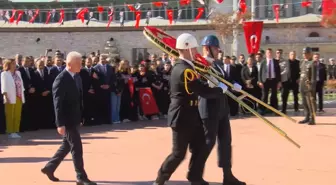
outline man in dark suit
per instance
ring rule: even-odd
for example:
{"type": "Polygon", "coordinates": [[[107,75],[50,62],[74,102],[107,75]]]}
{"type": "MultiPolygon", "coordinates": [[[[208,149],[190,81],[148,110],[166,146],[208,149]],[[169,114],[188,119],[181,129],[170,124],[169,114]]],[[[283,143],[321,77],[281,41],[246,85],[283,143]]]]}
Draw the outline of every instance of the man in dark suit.
{"type": "MultiPolygon", "coordinates": [[[[257,92],[261,89],[258,86],[258,68],[254,63],[253,58],[251,55],[250,57],[248,57],[246,66],[243,67],[241,72],[241,76],[243,83],[244,81],[243,88],[244,90],[250,94],[255,97],[258,97],[259,92],[257,92]]],[[[257,108],[256,102],[250,99],[244,102],[251,107],[257,108]]]]}
{"type": "Polygon", "coordinates": [[[20,71],[23,82],[23,83],[25,89],[24,94],[26,102],[23,104],[22,111],[21,127],[20,129],[21,131],[36,130],[39,128],[36,124],[36,119],[37,117],[35,109],[36,109],[35,105],[36,99],[36,89],[33,84],[33,79],[34,81],[35,75],[34,70],[30,67],[32,62],[29,57],[24,57],[22,61],[22,65],[17,69],[20,71]]]}
{"type": "Polygon", "coordinates": [[[98,121],[101,124],[110,124],[112,123],[111,116],[111,93],[115,87],[114,85],[116,80],[115,75],[115,70],[112,66],[107,63],[107,59],[108,55],[104,54],[101,54],[99,60],[100,58],[99,64],[98,64],[93,68],[96,72],[98,74],[98,78],[95,79],[98,85],[96,87],[95,92],[97,99],[97,106],[98,110],[96,111],[100,114],[97,115],[98,121]]]}
{"type": "MultiPolygon", "coordinates": [[[[173,146],[173,151],[164,161],[159,170],[157,178],[154,183],[154,185],[163,185],[169,180],[171,176],[183,160],[189,147],[192,154],[189,165],[189,170],[187,178],[191,183],[191,185],[209,185],[209,183],[203,180],[203,171],[206,159],[206,147],[202,123],[198,109],[198,96],[217,97],[222,94],[222,88],[211,88],[200,81],[194,71],[193,56],[191,56],[196,54],[198,45],[196,38],[190,34],[184,33],[177,38],[176,43],[176,47],[179,52],[180,60],[175,65],[172,71],[170,84],[171,86],[171,102],[169,106],[168,117],[168,125],[172,128],[173,146]],[[183,81],[182,79],[186,76],[191,77],[183,81]]],[[[219,85],[224,88],[224,83],[219,85]]]]}
{"type": "Polygon", "coordinates": [[[324,95],[323,91],[325,83],[325,82],[327,79],[327,72],[326,65],[321,62],[320,59],[320,55],[319,53],[315,53],[313,56],[313,60],[317,68],[316,71],[316,93],[318,97],[318,111],[320,112],[324,112],[323,107],[323,95],[324,95]]]}
{"type": "Polygon", "coordinates": [[[35,64],[36,68],[33,83],[33,85],[36,89],[36,93],[35,102],[34,102],[36,110],[35,110],[38,115],[38,118],[36,118],[36,124],[39,129],[55,128],[54,121],[54,111],[53,106],[52,95],[51,93],[52,89],[51,78],[49,77],[47,68],[45,66],[45,62],[41,59],[36,59],[35,64]]]}
{"type": "MultiPolygon", "coordinates": [[[[271,90],[270,104],[276,109],[278,108],[278,102],[277,93],[281,86],[281,77],[280,70],[279,61],[273,58],[273,52],[271,48],[266,49],[266,56],[265,60],[261,63],[260,70],[258,77],[258,84],[262,90],[262,101],[266,103],[268,103],[269,90],[271,90]]],[[[261,114],[265,114],[265,107],[261,107],[261,114]]]]}
{"type": "MultiPolygon", "coordinates": [[[[217,137],[218,139],[217,151],[218,155],[218,165],[223,171],[223,185],[245,185],[246,183],[239,181],[233,174],[231,168],[232,168],[231,157],[232,150],[231,141],[231,130],[229,116],[229,107],[227,95],[223,94],[216,98],[205,98],[201,96],[199,98],[199,108],[200,116],[202,120],[205,133],[206,142],[207,146],[207,157],[209,156],[216,142],[217,137]]],[[[225,79],[225,74],[221,60],[216,60],[216,56],[218,56],[219,46],[219,41],[217,37],[213,35],[209,35],[204,38],[201,43],[203,50],[203,56],[207,59],[214,69],[215,69],[220,73],[219,76],[225,79]]],[[[210,87],[214,87],[216,85],[209,81],[205,81],[210,87]]],[[[214,79],[212,80],[216,82],[218,80],[214,79]]]]}
{"type": "MultiPolygon", "coordinates": [[[[225,74],[225,80],[233,84],[239,84],[238,80],[239,82],[240,78],[241,80],[240,73],[237,72],[237,65],[231,63],[231,57],[229,56],[225,56],[224,59],[223,63],[223,67],[225,74]]],[[[228,101],[230,113],[231,116],[235,116],[238,115],[239,109],[239,104],[231,98],[229,98],[228,101]]],[[[236,95],[239,95],[240,93],[231,89],[230,90],[231,92],[236,95]]]]}
{"type": "Polygon", "coordinates": [[[97,81],[93,79],[98,76],[95,72],[95,70],[92,66],[92,59],[89,57],[85,59],[85,66],[81,69],[80,74],[83,84],[83,97],[84,109],[83,113],[84,117],[84,125],[93,125],[97,123],[97,113],[95,103],[97,97],[95,95],[95,90],[93,89],[97,88],[97,81]]]}
{"type": "Polygon", "coordinates": [[[76,52],[70,52],[67,57],[66,64],[66,69],[57,76],[53,84],[53,96],[57,129],[58,133],[63,136],[62,144],[57,152],[42,170],[42,173],[46,174],[51,181],[59,181],[59,179],[54,176],[54,172],[59,165],[69,152],[71,152],[77,176],[77,185],[95,185],[97,184],[89,180],[84,168],[82,142],[78,128],[82,121],[82,112],[83,108],[82,99],[83,88],[81,79],[78,73],[81,68],[81,61],[82,57],[80,53],[76,52]]]}
{"type": "Polygon", "coordinates": [[[64,61],[62,57],[60,56],[55,56],[54,61],[54,67],[53,65],[50,69],[50,73],[49,71],[51,77],[53,80],[63,71],[65,67],[62,65],[64,61]]]}
{"type": "MultiPolygon", "coordinates": [[[[5,114],[4,109],[3,96],[1,92],[0,94],[0,134],[5,133],[6,129],[5,114]]],[[[1,65],[2,63],[2,58],[0,57],[1,62],[0,63],[1,65]]],[[[2,72],[2,69],[0,69],[0,76],[2,72]]],[[[1,91],[1,81],[0,83],[0,93],[1,91]]]]}
{"type": "Polygon", "coordinates": [[[335,74],[336,70],[336,65],[335,60],[334,58],[330,58],[329,61],[328,65],[327,66],[328,74],[328,78],[331,79],[336,79],[335,76],[336,78],[336,72],[335,74]]]}
{"type": "Polygon", "coordinates": [[[297,112],[299,108],[298,99],[298,86],[300,78],[300,61],[296,59],[296,55],[295,51],[291,51],[289,54],[289,59],[281,62],[283,63],[279,64],[282,65],[282,69],[283,69],[281,73],[282,79],[282,99],[283,103],[282,108],[282,112],[286,114],[288,97],[290,91],[291,89],[293,94],[294,100],[294,110],[297,112]]]}

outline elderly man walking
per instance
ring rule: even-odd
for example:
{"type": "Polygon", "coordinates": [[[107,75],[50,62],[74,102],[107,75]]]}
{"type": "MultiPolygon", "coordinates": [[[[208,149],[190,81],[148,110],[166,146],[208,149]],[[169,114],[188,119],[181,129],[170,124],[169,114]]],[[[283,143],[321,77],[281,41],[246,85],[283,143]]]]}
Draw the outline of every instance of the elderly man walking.
{"type": "Polygon", "coordinates": [[[59,134],[63,136],[62,144],[56,153],[43,169],[41,171],[52,181],[59,181],[59,179],[54,176],[54,172],[69,152],[71,152],[77,176],[77,185],[96,185],[96,183],[89,180],[84,169],[83,154],[82,142],[78,128],[80,126],[82,118],[81,113],[83,109],[82,104],[82,84],[81,79],[78,73],[80,73],[82,57],[80,53],[76,52],[70,52],[67,56],[66,63],[66,67],[56,78],[53,84],[53,88],[52,88],[56,122],[57,130],[59,134]]]}

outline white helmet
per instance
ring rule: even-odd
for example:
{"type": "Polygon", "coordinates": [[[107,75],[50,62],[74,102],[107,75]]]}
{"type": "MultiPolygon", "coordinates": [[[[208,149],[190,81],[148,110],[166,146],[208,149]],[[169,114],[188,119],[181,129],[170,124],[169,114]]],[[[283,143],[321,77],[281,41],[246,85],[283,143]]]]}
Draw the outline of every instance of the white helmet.
{"type": "Polygon", "coordinates": [[[199,46],[197,41],[195,37],[192,35],[188,33],[184,33],[179,36],[178,37],[176,40],[176,49],[186,49],[197,48],[199,46]]]}

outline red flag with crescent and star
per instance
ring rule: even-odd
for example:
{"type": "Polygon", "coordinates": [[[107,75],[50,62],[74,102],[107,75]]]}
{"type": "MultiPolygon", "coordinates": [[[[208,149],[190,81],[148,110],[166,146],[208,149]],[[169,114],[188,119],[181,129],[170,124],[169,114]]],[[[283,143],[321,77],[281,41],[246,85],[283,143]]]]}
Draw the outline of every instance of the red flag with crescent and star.
{"type": "Polygon", "coordinates": [[[249,22],[244,22],[243,25],[244,33],[246,42],[246,46],[249,54],[257,53],[260,47],[261,39],[263,28],[263,21],[247,21],[249,22]]]}
{"type": "Polygon", "coordinates": [[[144,115],[151,115],[158,114],[159,112],[155,99],[152,92],[151,88],[139,88],[139,94],[140,104],[144,115]]]}

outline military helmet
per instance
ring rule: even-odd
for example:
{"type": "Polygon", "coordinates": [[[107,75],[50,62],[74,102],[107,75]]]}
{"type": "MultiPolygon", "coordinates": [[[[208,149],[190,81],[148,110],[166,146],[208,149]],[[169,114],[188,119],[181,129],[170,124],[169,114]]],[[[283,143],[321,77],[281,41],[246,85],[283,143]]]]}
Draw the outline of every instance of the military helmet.
{"type": "Polygon", "coordinates": [[[196,48],[198,47],[198,43],[195,37],[192,35],[188,33],[184,33],[180,35],[176,40],[176,49],[187,49],[196,48]]]}
{"type": "Polygon", "coordinates": [[[201,43],[202,46],[211,46],[218,47],[219,49],[220,45],[219,47],[219,42],[218,38],[214,35],[209,35],[205,37],[204,37],[201,43]]]}
{"type": "Polygon", "coordinates": [[[312,49],[310,47],[306,47],[304,48],[303,49],[303,54],[305,54],[312,53],[312,49]]]}

